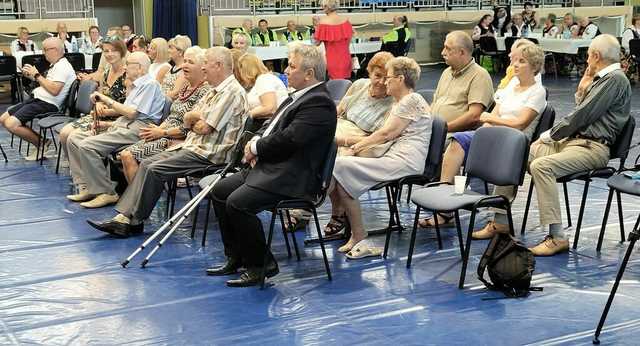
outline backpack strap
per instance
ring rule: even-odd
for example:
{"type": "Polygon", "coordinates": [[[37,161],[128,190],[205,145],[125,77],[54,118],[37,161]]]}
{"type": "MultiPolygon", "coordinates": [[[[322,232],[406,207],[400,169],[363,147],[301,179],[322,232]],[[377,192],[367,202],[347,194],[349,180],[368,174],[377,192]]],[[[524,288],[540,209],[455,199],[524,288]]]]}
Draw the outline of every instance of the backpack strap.
{"type": "Polygon", "coordinates": [[[484,253],[481,258],[478,266],[477,273],[478,278],[484,285],[490,289],[495,289],[494,285],[490,283],[484,278],[484,274],[487,266],[490,262],[494,252],[496,251],[496,247],[499,241],[499,234],[493,237],[484,253]]]}

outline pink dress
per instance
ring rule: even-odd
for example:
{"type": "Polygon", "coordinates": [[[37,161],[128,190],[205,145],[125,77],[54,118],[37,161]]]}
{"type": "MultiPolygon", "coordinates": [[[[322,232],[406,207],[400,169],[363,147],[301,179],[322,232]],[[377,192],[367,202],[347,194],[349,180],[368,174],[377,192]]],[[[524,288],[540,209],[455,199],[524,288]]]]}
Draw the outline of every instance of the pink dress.
{"type": "Polygon", "coordinates": [[[327,63],[327,68],[330,79],[349,79],[352,71],[351,56],[349,46],[353,33],[352,26],[348,20],[343,23],[337,25],[319,24],[314,35],[315,40],[324,43],[327,63]]]}

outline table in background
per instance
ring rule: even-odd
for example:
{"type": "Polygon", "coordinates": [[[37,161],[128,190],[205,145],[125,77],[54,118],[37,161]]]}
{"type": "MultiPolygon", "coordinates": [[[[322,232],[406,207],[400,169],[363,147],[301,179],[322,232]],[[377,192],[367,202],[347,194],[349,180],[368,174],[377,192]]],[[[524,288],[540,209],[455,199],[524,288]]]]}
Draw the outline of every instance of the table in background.
{"type": "MultiPolygon", "coordinates": [[[[539,46],[546,52],[560,53],[565,54],[577,54],[579,48],[588,47],[592,40],[590,39],[567,39],[545,38],[535,38],[539,41],[539,46]]],[[[498,50],[502,51],[506,51],[505,43],[506,37],[497,37],[496,40],[498,50]]]]}
{"type": "MultiPolygon", "coordinates": [[[[288,50],[287,46],[282,46],[266,47],[257,46],[249,48],[249,51],[254,54],[258,56],[261,60],[265,60],[286,59],[288,56],[288,50]]],[[[379,51],[381,47],[382,43],[381,41],[372,41],[368,42],[350,43],[350,54],[360,54],[371,53],[379,51]]]]}

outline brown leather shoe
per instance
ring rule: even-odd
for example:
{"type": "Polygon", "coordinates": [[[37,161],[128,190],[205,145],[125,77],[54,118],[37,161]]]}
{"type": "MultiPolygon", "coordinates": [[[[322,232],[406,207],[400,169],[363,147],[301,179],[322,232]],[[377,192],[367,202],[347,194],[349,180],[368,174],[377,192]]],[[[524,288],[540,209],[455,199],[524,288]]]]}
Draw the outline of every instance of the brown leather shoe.
{"type": "Polygon", "coordinates": [[[485,226],[485,227],[480,230],[474,231],[472,234],[472,238],[475,240],[492,239],[495,234],[500,233],[509,233],[509,229],[507,225],[498,224],[494,221],[489,221],[485,226]]]}
{"type": "Polygon", "coordinates": [[[552,235],[547,235],[543,241],[534,247],[529,249],[535,256],[552,256],[561,253],[569,251],[569,241],[564,239],[555,239],[552,235]]]}

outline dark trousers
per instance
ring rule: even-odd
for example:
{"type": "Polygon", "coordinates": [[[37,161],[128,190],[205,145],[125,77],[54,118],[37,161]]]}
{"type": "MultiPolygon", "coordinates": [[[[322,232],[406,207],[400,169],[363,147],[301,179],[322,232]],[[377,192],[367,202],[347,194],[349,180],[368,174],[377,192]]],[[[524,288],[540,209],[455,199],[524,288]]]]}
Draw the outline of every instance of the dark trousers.
{"type": "MultiPolygon", "coordinates": [[[[266,242],[263,227],[261,221],[257,216],[259,212],[269,209],[276,205],[279,201],[291,198],[281,195],[272,193],[248,186],[244,183],[248,171],[246,170],[230,176],[219,181],[212,190],[211,194],[215,211],[218,219],[226,256],[241,259],[243,264],[247,267],[261,267],[264,262],[266,242]]],[[[267,257],[273,259],[270,250],[267,257]]]]}

